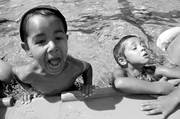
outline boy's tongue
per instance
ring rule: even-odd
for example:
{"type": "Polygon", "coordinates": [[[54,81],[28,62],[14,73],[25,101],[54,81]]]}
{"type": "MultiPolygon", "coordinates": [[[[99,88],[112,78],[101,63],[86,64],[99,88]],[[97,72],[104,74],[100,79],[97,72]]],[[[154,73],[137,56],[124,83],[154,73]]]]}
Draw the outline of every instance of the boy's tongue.
{"type": "Polygon", "coordinates": [[[61,61],[60,58],[53,58],[55,59],[51,59],[48,61],[50,65],[51,64],[53,66],[57,66],[60,62],[61,61]]]}

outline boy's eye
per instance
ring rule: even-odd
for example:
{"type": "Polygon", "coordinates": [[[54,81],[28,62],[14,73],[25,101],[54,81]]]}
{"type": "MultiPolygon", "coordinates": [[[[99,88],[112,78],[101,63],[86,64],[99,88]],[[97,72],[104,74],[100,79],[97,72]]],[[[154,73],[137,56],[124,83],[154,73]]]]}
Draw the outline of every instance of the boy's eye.
{"type": "Polygon", "coordinates": [[[144,42],[140,42],[140,45],[144,47],[146,47],[145,43],[144,42]]]}
{"type": "Polygon", "coordinates": [[[136,50],[136,46],[135,48],[132,49],[135,50],[136,50]]]}
{"type": "Polygon", "coordinates": [[[34,43],[36,44],[42,44],[46,42],[46,40],[39,40],[34,43]]]}
{"type": "Polygon", "coordinates": [[[63,38],[59,37],[55,37],[56,40],[61,40],[63,38]]]}
{"type": "Polygon", "coordinates": [[[133,50],[136,50],[138,48],[134,46],[135,47],[130,48],[133,50]]]}

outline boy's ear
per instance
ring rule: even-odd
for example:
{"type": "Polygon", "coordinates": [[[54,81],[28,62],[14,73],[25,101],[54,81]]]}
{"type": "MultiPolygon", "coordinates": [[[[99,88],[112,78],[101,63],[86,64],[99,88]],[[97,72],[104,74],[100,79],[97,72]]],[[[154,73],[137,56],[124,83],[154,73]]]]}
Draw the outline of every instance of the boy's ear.
{"type": "Polygon", "coordinates": [[[118,61],[120,65],[124,66],[127,65],[127,60],[123,57],[118,57],[118,61]]]}
{"type": "Polygon", "coordinates": [[[70,35],[66,34],[67,39],[68,41],[69,36],[70,35]]]}
{"type": "Polygon", "coordinates": [[[29,50],[29,48],[26,43],[22,42],[21,41],[21,46],[25,51],[29,50]]]}
{"type": "Polygon", "coordinates": [[[29,49],[28,45],[26,43],[22,42],[21,43],[21,47],[24,49],[28,56],[32,57],[32,54],[30,50],[29,49]]]}

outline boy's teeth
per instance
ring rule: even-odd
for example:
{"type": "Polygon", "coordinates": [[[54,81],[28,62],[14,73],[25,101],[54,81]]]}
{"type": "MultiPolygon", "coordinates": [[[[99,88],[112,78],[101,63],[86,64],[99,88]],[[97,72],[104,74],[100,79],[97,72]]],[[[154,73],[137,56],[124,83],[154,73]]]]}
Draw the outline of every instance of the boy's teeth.
{"type": "Polygon", "coordinates": [[[55,65],[57,65],[59,63],[55,61],[50,61],[50,64],[55,65]]]}
{"type": "Polygon", "coordinates": [[[54,66],[55,66],[59,64],[59,60],[57,59],[55,60],[50,60],[49,63],[54,66]]]}

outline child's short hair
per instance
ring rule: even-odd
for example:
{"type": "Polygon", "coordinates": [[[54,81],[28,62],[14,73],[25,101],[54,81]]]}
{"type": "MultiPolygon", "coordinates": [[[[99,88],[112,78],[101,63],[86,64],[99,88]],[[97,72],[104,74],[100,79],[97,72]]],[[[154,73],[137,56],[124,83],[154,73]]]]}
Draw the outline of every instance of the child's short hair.
{"type": "Polygon", "coordinates": [[[29,10],[22,16],[20,24],[20,37],[22,42],[27,42],[26,40],[27,34],[26,27],[25,27],[27,23],[28,19],[34,15],[38,14],[46,16],[52,15],[56,16],[61,19],[62,22],[64,27],[65,33],[67,32],[67,23],[65,18],[61,13],[56,7],[53,7],[49,5],[40,5],[38,6],[33,8],[29,10]]]}
{"type": "Polygon", "coordinates": [[[119,60],[118,58],[121,57],[125,57],[124,52],[125,48],[123,44],[124,42],[125,41],[130,38],[136,37],[137,38],[139,37],[135,35],[127,35],[123,37],[122,37],[119,41],[115,46],[113,50],[113,54],[116,61],[120,66],[118,59],[119,60]]]}

